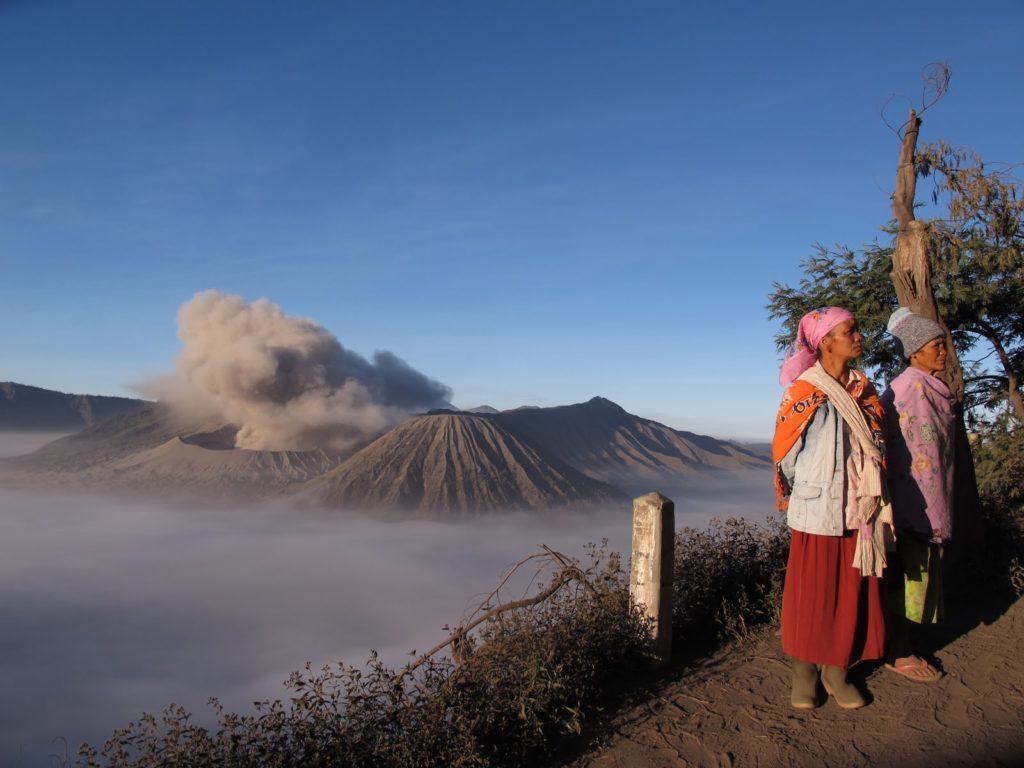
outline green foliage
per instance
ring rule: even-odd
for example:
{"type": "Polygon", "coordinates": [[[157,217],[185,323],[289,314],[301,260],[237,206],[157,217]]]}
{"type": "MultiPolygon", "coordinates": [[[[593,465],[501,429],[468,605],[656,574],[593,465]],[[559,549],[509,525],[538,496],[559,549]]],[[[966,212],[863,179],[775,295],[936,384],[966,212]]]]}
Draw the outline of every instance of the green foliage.
{"type": "MultiPolygon", "coordinates": [[[[1024,419],[1018,391],[1024,376],[1024,209],[1018,180],[1007,170],[991,169],[974,153],[939,143],[923,146],[917,153],[918,177],[932,179],[932,202],[945,206],[945,216],[927,222],[931,246],[933,287],[940,313],[950,329],[966,376],[966,406],[977,415],[1011,398],[1018,422],[1024,419]]],[[[877,378],[889,380],[905,365],[884,325],[898,302],[890,279],[892,247],[873,244],[857,252],[841,245],[831,249],[817,244],[814,255],[800,263],[804,274],[796,287],[774,282],[767,306],[770,317],[781,321],[782,329],[775,339],[780,350],[793,341],[800,317],[811,309],[828,305],[844,306],[855,314],[865,338],[862,364],[877,378]]],[[[892,221],[881,230],[891,237],[896,234],[892,221]]]]}
{"type": "Polygon", "coordinates": [[[1005,413],[979,430],[973,447],[979,491],[984,509],[986,533],[985,544],[985,582],[1020,597],[1024,596],[1024,484],[1020,481],[1024,474],[1024,427],[1017,426],[1005,413]]]}
{"type": "Polygon", "coordinates": [[[625,681],[638,670],[649,635],[647,625],[630,609],[626,584],[620,583],[601,600],[583,599],[579,594],[572,599],[543,603],[538,611],[515,613],[511,620],[491,625],[480,639],[480,645],[457,678],[464,704],[478,748],[489,766],[522,766],[550,752],[564,736],[579,733],[596,700],[614,683],[625,681]]]}
{"type": "Polygon", "coordinates": [[[992,505],[1012,509],[1024,509],[1024,429],[1014,424],[1006,413],[977,433],[973,448],[979,492],[984,500],[992,505]]]}
{"type": "MultiPolygon", "coordinates": [[[[1010,379],[1017,379],[1017,388],[1024,370],[1024,202],[1020,195],[1020,182],[1009,168],[990,167],[974,152],[939,142],[922,147],[916,155],[918,175],[933,179],[932,201],[946,203],[947,218],[933,223],[933,266],[936,289],[942,291],[943,313],[951,328],[956,328],[995,353],[994,365],[975,365],[967,373],[974,378],[975,400],[991,406],[1005,400],[1010,379]]],[[[1024,412],[1015,414],[1018,421],[1024,420],[1024,412]]]]}
{"type": "Polygon", "coordinates": [[[781,321],[782,327],[775,340],[778,349],[783,350],[794,341],[801,317],[811,310],[826,306],[842,306],[853,313],[864,336],[863,366],[887,376],[902,368],[901,356],[893,339],[885,332],[886,320],[898,305],[890,275],[891,269],[892,249],[872,245],[858,253],[844,246],[836,246],[833,250],[817,243],[814,255],[800,263],[804,274],[796,288],[775,281],[767,307],[770,318],[781,321]]]}
{"type": "Polygon", "coordinates": [[[763,527],[742,519],[731,518],[724,521],[715,518],[707,529],[684,528],[676,534],[674,560],[673,638],[677,644],[684,645],[691,641],[746,636],[753,625],[777,620],[781,610],[781,590],[789,543],[788,529],[780,519],[772,518],[763,527]]]}

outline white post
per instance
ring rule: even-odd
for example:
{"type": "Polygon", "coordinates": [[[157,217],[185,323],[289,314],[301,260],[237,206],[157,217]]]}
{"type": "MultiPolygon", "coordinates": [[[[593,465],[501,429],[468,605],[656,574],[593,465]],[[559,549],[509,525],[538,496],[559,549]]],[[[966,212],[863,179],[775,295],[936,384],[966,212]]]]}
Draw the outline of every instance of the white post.
{"type": "Polygon", "coordinates": [[[649,493],[634,500],[630,592],[631,602],[639,607],[653,622],[655,656],[661,665],[667,664],[671,657],[672,635],[672,583],[674,544],[674,502],[658,493],[649,493]]]}

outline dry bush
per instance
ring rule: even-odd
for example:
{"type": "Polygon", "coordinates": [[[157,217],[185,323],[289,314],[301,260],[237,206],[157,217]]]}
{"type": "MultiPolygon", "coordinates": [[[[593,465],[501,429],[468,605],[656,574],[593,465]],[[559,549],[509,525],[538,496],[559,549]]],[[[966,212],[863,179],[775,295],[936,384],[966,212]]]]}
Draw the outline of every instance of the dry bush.
{"type": "Polygon", "coordinates": [[[781,609],[781,593],[789,542],[788,530],[780,519],[772,517],[762,526],[740,518],[714,519],[707,529],[684,528],[676,534],[673,584],[675,601],[673,607],[673,634],[676,645],[746,636],[753,626],[778,620],[781,609]]]}
{"type": "MultiPolygon", "coordinates": [[[[287,683],[290,699],[261,702],[250,715],[226,712],[212,699],[218,725],[210,730],[193,724],[189,712],[172,705],[158,717],[147,715],[115,733],[99,751],[86,744],[78,754],[81,768],[314,768],[502,768],[541,764],[578,733],[598,708],[613,704],[648,662],[650,625],[629,605],[628,582],[617,555],[592,546],[586,567],[578,566],[581,579],[570,580],[539,604],[498,614],[464,636],[457,632],[451,656],[429,655],[401,671],[387,667],[373,654],[363,668],[341,664],[294,672],[287,683]]],[[[732,519],[713,522],[708,530],[685,529],[676,535],[673,624],[679,644],[744,635],[755,625],[777,619],[788,537],[778,520],[763,526],[732,519]]],[[[541,589],[566,576],[563,567],[541,589]]]]}
{"type": "Polygon", "coordinates": [[[1024,427],[1018,426],[1008,413],[979,429],[973,446],[979,491],[982,501],[985,524],[985,558],[981,568],[977,572],[983,584],[1018,597],[1024,597],[1024,493],[1024,484],[1020,481],[1024,473],[1024,427]]]}
{"type": "Polygon", "coordinates": [[[603,548],[592,548],[589,567],[581,569],[586,581],[567,584],[537,606],[505,613],[481,625],[480,631],[461,639],[452,658],[430,655],[410,671],[387,668],[374,654],[363,668],[341,664],[295,672],[286,683],[292,694],[289,700],[260,702],[251,716],[226,712],[212,699],[218,725],[214,730],[195,726],[185,709],[171,705],[158,718],[148,714],[115,733],[100,750],[84,745],[79,756],[80,767],[117,766],[121,768],[222,767],[415,768],[437,766],[472,768],[524,765],[552,752],[565,736],[578,733],[586,716],[607,697],[608,690],[643,666],[650,629],[628,602],[628,587],[617,556],[606,554],[603,548]]]}

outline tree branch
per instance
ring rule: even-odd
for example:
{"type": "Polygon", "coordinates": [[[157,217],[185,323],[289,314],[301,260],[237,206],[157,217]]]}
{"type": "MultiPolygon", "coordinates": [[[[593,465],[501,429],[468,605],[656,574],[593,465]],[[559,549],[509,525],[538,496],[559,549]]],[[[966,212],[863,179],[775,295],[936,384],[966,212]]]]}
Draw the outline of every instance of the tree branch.
{"type": "Polygon", "coordinates": [[[1019,421],[1024,425],[1024,399],[1019,388],[1019,380],[1017,372],[1013,367],[1012,362],[997,332],[989,323],[980,320],[973,324],[982,331],[982,335],[990,342],[995,350],[1006,375],[1006,385],[1005,390],[1007,397],[1013,408],[1019,421]]]}
{"type": "Polygon", "coordinates": [[[564,586],[573,581],[580,583],[595,597],[598,593],[581,568],[564,555],[553,550],[545,545],[541,545],[545,552],[535,553],[519,561],[503,578],[499,585],[470,617],[466,622],[459,626],[443,641],[424,653],[415,661],[406,666],[395,678],[401,679],[422,665],[430,658],[448,646],[459,643],[476,627],[507,612],[536,605],[548,599],[564,586]],[[562,566],[550,584],[544,589],[531,597],[500,604],[481,614],[477,615],[490,601],[516,570],[526,563],[537,558],[550,558],[562,566]]]}
{"type": "Polygon", "coordinates": [[[892,198],[892,205],[893,213],[901,229],[905,229],[910,221],[915,220],[914,209],[914,202],[916,191],[916,181],[915,154],[921,121],[915,110],[911,107],[902,140],[895,186],[892,198]]]}

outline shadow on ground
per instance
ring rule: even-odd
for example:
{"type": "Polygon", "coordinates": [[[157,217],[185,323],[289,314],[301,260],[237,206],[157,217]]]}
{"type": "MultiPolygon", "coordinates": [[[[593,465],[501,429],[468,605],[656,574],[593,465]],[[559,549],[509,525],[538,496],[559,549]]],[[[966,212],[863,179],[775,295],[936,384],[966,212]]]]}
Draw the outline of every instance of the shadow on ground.
{"type": "Polygon", "coordinates": [[[1024,615],[1024,602],[962,593],[950,599],[946,621],[924,632],[921,648],[946,672],[942,680],[929,684],[911,681],[884,669],[880,663],[859,665],[852,677],[870,693],[871,703],[860,711],[845,711],[831,701],[810,712],[795,711],[788,706],[790,668],[773,627],[702,659],[682,660],[660,676],[641,681],[626,704],[610,714],[556,763],[571,768],[666,768],[670,766],[754,766],[824,765],[923,766],[1024,765],[1024,615]]]}

